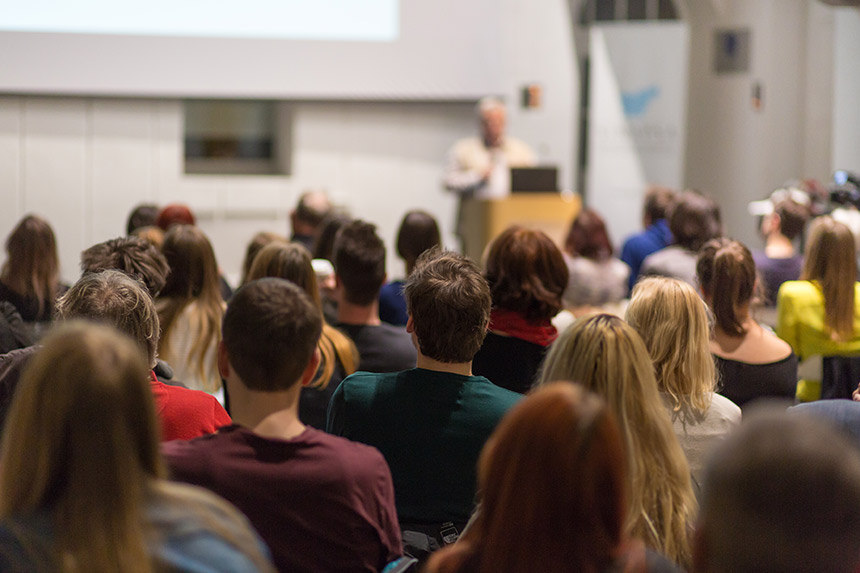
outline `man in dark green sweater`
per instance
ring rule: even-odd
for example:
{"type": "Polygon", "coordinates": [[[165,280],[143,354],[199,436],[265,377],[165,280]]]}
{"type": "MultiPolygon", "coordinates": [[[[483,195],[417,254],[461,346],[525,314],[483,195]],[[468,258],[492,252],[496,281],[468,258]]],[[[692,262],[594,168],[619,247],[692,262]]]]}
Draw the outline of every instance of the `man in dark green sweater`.
{"type": "Polygon", "coordinates": [[[472,375],[470,362],[482,343],[488,326],[491,298],[488,285],[473,262],[460,254],[436,251],[424,253],[404,288],[409,316],[407,327],[417,351],[417,368],[389,374],[359,372],[346,378],[335,393],[330,404],[327,428],[329,432],[374,446],[382,452],[392,472],[398,515],[401,525],[439,525],[452,521],[459,528],[467,521],[474,506],[477,461],[484,444],[504,414],[522,396],[494,385],[486,378],[472,375]]]}

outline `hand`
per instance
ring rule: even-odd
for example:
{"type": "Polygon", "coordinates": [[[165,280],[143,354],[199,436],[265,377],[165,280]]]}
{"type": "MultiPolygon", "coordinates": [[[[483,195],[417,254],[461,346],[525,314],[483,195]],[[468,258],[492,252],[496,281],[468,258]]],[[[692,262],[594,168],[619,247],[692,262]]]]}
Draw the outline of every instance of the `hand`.
{"type": "Polygon", "coordinates": [[[860,401],[860,384],[858,384],[858,388],[853,391],[852,394],[852,399],[855,401],[860,401]]]}

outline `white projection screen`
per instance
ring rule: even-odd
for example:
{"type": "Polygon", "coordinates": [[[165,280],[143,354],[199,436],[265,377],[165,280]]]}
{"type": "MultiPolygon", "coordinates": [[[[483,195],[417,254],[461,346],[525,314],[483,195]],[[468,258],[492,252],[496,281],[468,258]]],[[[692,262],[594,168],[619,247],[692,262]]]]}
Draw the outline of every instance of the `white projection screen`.
{"type": "Polygon", "coordinates": [[[499,24],[493,0],[255,0],[232,1],[209,0],[0,0],[0,93],[212,98],[464,100],[501,92],[498,47],[499,24]]]}

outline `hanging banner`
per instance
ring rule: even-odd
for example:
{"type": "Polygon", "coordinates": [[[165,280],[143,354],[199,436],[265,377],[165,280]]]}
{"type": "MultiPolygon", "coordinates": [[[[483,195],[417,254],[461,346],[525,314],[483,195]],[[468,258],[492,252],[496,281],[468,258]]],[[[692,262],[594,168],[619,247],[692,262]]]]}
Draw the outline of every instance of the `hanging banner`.
{"type": "Polygon", "coordinates": [[[612,240],[620,245],[624,238],[642,229],[642,204],[647,185],[658,184],[680,189],[683,181],[689,42],[687,25],[680,22],[639,22],[593,26],[590,32],[589,114],[586,204],[600,213],[606,220],[612,240]]]}

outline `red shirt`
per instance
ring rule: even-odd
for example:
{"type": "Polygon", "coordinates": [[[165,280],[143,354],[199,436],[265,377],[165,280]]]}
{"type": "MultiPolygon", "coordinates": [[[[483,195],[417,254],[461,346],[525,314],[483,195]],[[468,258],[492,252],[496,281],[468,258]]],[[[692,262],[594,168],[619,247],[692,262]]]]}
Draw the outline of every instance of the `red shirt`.
{"type": "Polygon", "coordinates": [[[167,385],[159,381],[152,371],[150,377],[151,388],[155,402],[157,415],[161,421],[162,433],[162,441],[186,440],[213,433],[220,427],[230,425],[233,421],[214,396],[202,391],[167,385]]]}

